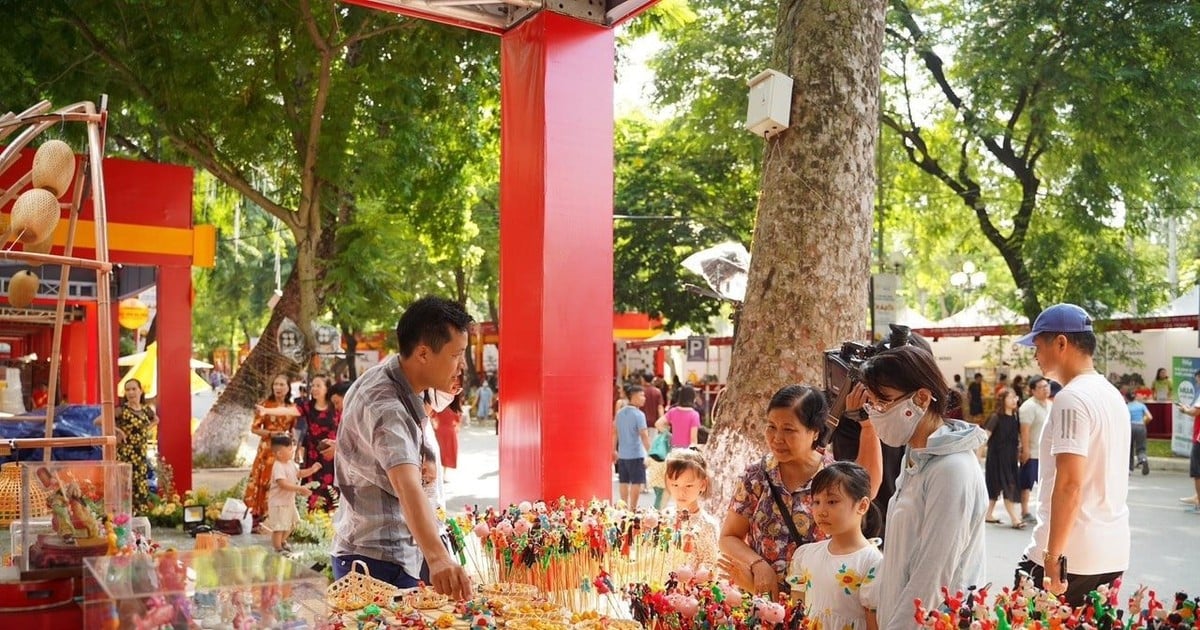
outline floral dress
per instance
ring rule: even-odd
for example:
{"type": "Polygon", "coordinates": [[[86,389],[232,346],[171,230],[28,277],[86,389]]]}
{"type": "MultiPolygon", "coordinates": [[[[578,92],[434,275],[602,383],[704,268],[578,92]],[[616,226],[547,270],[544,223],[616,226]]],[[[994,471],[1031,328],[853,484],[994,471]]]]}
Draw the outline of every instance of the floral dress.
{"type": "Polygon", "coordinates": [[[872,543],[847,554],[831,554],[828,540],[806,545],[798,549],[791,562],[788,581],[794,592],[804,593],[805,623],[802,627],[808,630],[862,630],[866,628],[866,610],[876,610],[878,604],[877,591],[882,554],[877,547],[878,539],[874,539],[872,543]]]}
{"type": "MultiPolygon", "coordinates": [[[[773,497],[770,485],[775,487],[788,510],[803,544],[824,540],[826,536],[816,525],[811,513],[811,480],[799,488],[789,492],[784,486],[776,460],[772,455],[747,467],[736,489],[729,509],[748,520],[750,527],[746,541],[749,546],[774,568],[780,582],[784,581],[789,560],[799,546],[792,538],[773,497]]],[[[832,452],[822,451],[821,469],[833,462],[832,452]]]]}
{"type": "Polygon", "coordinates": [[[123,404],[117,410],[115,424],[124,434],[124,439],[117,447],[118,460],[131,465],[132,485],[132,505],[135,512],[144,510],[149,503],[150,492],[148,479],[150,468],[148,457],[152,429],[156,417],[152,408],[144,405],[137,411],[123,404]]]}
{"type": "Polygon", "coordinates": [[[320,469],[307,479],[302,479],[300,483],[317,482],[318,486],[308,500],[308,505],[310,510],[319,508],[329,512],[335,508],[334,471],[334,462],[332,458],[322,455],[319,449],[322,441],[326,439],[335,440],[340,417],[334,406],[330,403],[324,410],[318,410],[310,399],[303,399],[296,404],[302,417],[306,418],[308,426],[301,445],[304,456],[304,467],[310,466],[314,463],[320,464],[320,469]]]}
{"type": "MultiPolygon", "coordinates": [[[[252,465],[244,495],[244,501],[254,515],[260,519],[266,517],[268,509],[267,495],[271,482],[272,467],[275,460],[272,451],[270,437],[260,438],[258,449],[252,465]]],[[[263,415],[256,414],[251,429],[263,429],[273,433],[290,433],[295,423],[295,417],[263,415]]],[[[272,398],[260,404],[268,409],[284,406],[272,398]]]]}

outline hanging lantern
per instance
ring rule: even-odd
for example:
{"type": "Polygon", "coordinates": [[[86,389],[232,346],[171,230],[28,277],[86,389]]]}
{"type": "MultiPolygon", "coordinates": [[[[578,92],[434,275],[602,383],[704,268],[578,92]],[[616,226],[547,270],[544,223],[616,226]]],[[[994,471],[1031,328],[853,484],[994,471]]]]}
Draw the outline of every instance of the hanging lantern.
{"type": "Polygon", "coordinates": [[[44,254],[48,254],[51,250],[53,246],[53,233],[44,240],[36,243],[29,243],[24,245],[24,251],[33,253],[44,254]]]}
{"type": "Polygon", "coordinates": [[[8,292],[8,297],[10,305],[17,308],[24,308],[30,306],[37,294],[40,282],[38,276],[29,270],[20,270],[9,279],[8,292]]]}
{"type": "Polygon", "coordinates": [[[149,321],[149,307],[139,299],[135,298],[128,298],[119,302],[118,311],[118,322],[121,327],[132,330],[139,329],[149,321]]]}
{"type": "Polygon", "coordinates": [[[32,179],[34,187],[48,190],[57,198],[61,198],[66,193],[72,182],[75,169],[75,157],[69,145],[61,140],[51,140],[42,144],[37,150],[34,157],[32,169],[33,175],[32,179]]]}
{"type": "Polygon", "coordinates": [[[50,237],[60,218],[59,204],[52,192],[38,188],[33,188],[21,194],[14,204],[8,231],[23,243],[38,243],[50,237]]]}

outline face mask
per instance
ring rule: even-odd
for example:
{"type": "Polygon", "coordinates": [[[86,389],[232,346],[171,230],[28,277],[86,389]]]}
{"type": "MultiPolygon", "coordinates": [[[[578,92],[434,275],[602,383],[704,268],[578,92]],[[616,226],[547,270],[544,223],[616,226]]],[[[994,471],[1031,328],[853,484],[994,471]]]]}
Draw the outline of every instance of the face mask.
{"type": "Polygon", "coordinates": [[[450,405],[454,398],[453,394],[434,389],[435,390],[429,390],[431,405],[435,412],[440,412],[447,408],[450,405]]]}
{"type": "Polygon", "coordinates": [[[875,412],[868,408],[868,416],[875,427],[880,439],[883,443],[893,447],[902,447],[909,441],[925,411],[913,401],[914,394],[896,403],[884,412],[875,412]]]}

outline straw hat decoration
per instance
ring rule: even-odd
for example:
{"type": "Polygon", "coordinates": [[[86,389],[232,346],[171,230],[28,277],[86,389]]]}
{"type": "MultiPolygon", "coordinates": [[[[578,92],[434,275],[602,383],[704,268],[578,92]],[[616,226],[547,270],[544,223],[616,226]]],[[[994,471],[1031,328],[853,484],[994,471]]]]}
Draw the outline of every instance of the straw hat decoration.
{"type": "Polygon", "coordinates": [[[32,169],[32,181],[34,187],[47,190],[54,194],[55,198],[60,198],[64,196],[72,182],[75,169],[75,157],[69,145],[61,140],[54,139],[43,143],[37,150],[34,157],[32,169]]]}
{"type": "Polygon", "coordinates": [[[40,282],[38,276],[31,271],[23,269],[15,273],[9,281],[8,288],[8,300],[11,306],[18,308],[28,307],[33,301],[37,294],[40,282]]]}
{"type": "Polygon", "coordinates": [[[59,203],[55,195],[46,189],[34,188],[23,192],[13,205],[9,227],[5,242],[12,238],[25,243],[38,243],[51,237],[60,217],[59,203]]]}

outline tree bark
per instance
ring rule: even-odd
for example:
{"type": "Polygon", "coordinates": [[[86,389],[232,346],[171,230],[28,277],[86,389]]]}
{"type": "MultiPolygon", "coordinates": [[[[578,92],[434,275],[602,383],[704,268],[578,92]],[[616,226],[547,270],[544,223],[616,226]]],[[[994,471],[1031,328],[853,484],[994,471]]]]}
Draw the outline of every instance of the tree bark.
{"type": "Polygon", "coordinates": [[[821,3],[799,0],[781,0],[775,41],[774,68],[794,77],[790,128],[767,140],[747,292],[731,361],[728,389],[723,397],[709,449],[715,491],[710,504],[717,513],[723,513],[743,468],[765,454],[763,427],[768,399],[779,387],[796,382],[823,387],[822,352],[847,340],[864,340],[874,199],[879,82],[884,24],[884,0],[849,0],[821,3]]]}
{"type": "Polygon", "coordinates": [[[247,437],[253,416],[254,405],[264,399],[269,389],[271,380],[276,374],[294,372],[300,367],[278,352],[276,332],[284,317],[298,318],[300,295],[298,271],[294,268],[283,288],[282,295],[259,339],[247,358],[239,368],[212,407],[197,427],[193,440],[195,457],[205,463],[236,465],[234,458],[243,441],[247,437]]]}
{"type": "MultiPolygon", "coordinates": [[[[249,432],[254,406],[267,395],[271,378],[280,373],[294,373],[307,364],[299,365],[279,353],[276,332],[284,317],[290,318],[307,332],[311,329],[311,314],[307,325],[302,323],[304,303],[315,305],[320,303],[326,262],[332,258],[334,229],[320,230],[320,241],[304,241],[298,246],[297,261],[284,286],[282,294],[258,342],[211,409],[198,426],[193,439],[195,456],[203,462],[237,464],[234,458],[249,432]]],[[[306,332],[308,348],[312,348],[312,334],[306,332]]]]}

